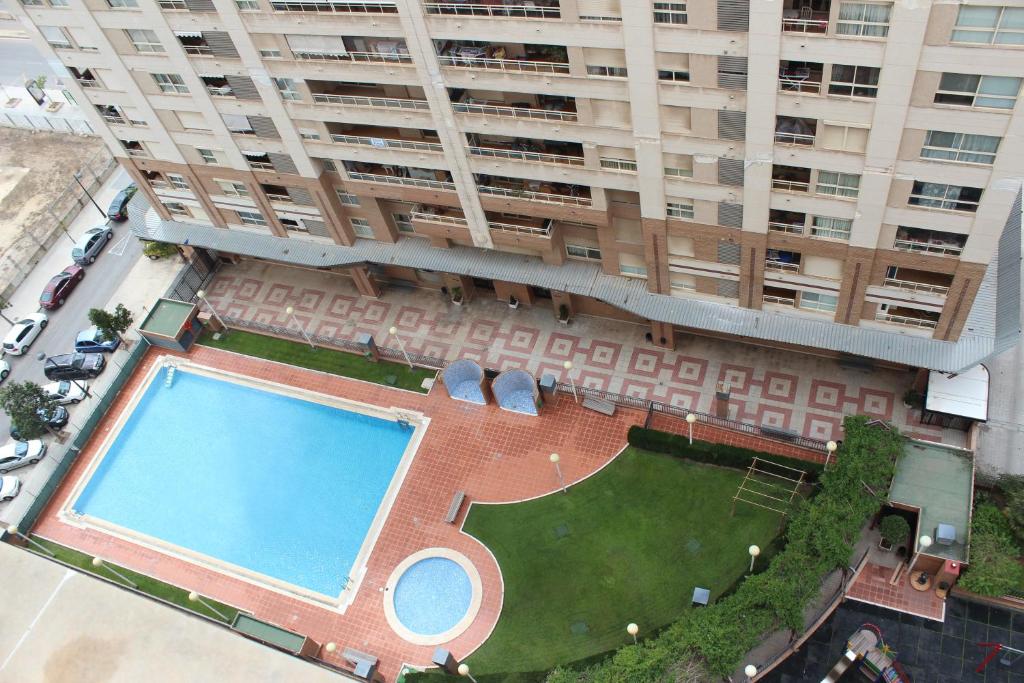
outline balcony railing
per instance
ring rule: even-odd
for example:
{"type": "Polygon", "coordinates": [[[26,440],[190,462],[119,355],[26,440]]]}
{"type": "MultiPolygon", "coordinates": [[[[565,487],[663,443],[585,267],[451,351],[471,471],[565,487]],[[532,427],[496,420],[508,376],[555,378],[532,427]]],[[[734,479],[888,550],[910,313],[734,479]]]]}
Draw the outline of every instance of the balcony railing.
{"type": "Polygon", "coordinates": [[[168,10],[188,10],[187,6],[184,0],[158,0],[158,4],[161,9],[168,10]]]}
{"type": "Polygon", "coordinates": [[[774,295],[763,295],[763,302],[766,303],[777,304],[792,307],[796,307],[796,300],[793,298],[776,296],[774,295]]]}
{"type": "Polygon", "coordinates": [[[820,34],[826,33],[828,28],[828,19],[808,19],[789,17],[783,17],[782,22],[783,31],[790,32],[794,32],[820,34]]]}
{"type": "Polygon", "coordinates": [[[304,2],[300,1],[292,2],[271,2],[272,8],[277,12],[302,13],[333,13],[390,14],[397,13],[397,7],[394,3],[382,2],[332,2],[328,0],[324,0],[319,2],[311,1],[304,2]]]}
{"type": "Polygon", "coordinates": [[[102,115],[102,117],[107,123],[117,125],[127,125],[127,120],[122,117],[118,115],[102,115]]]}
{"type": "Polygon", "coordinates": [[[894,249],[906,251],[926,253],[942,255],[960,255],[963,250],[963,246],[951,245],[942,245],[899,239],[894,240],[894,249]]]}
{"type": "Polygon", "coordinates": [[[442,190],[455,191],[455,184],[451,182],[439,181],[396,176],[356,172],[348,172],[348,177],[353,180],[391,184],[442,190]]]}
{"type": "Polygon", "coordinates": [[[378,148],[404,149],[414,151],[443,152],[443,146],[439,143],[432,143],[395,139],[388,139],[372,137],[337,134],[331,134],[331,140],[337,143],[362,145],[378,148]]]}
{"type": "Polygon", "coordinates": [[[475,156],[510,159],[533,162],[562,164],[580,166],[584,165],[584,158],[565,155],[532,152],[484,147],[469,146],[468,151],[475,156]]]}
{"type": "Polygon", "coordinates": [[[810,183],[808,182],[785,180],[772,178],[772,189],[790,192],[809,192],[810,188],[810,183]]]}
{"type": "Polygon", "coordinates": [[[774,260],[765,260],[765,269],[784,272],[793,272],[798,273],[800,269],[799,263],[793,263],[774,260]]]}
{"type": "Polygon", "coordinates": [[[76,79],[78,84],[83,88],[98,88],[102,87],[98,81],[93,79],[76,79]]]}
{"type": "Polygon", "coordinates": [[[139,149],[130,149],[126,151],[130,156],[137,157],[150,157],[149,153],[145,150],[139,149]]]}
{"type": "Polygon", "coordinates": [[[815,140],[815,135],[792,133],[777,131],[775,133],[775,142],[781,144],[812,146],[815,140]]]}
{"type": "Polygon", "coordinates": [[[885,278],[883,282],[884,286],[893,287],[904,290],[918,292],[946,295],[949,290],[949,286],[937,285],[911,281],[902,280],[894,278],[885,278]]]}
{"type": "Polygon", "coordinates": [[[937,321],[921,318],[893,315],[883,312],[878,312],[874,320],[885,322],[908,326],[923,328],[933,329],[937,327],[937,321]]]}
{"type": "Polygon", "coordinates": [[[525,199],[533,201],[550,203],[567,204],[582,206],[592,206],[592,199],[588,197],[578,197],[569,195],[565,195],[537,192],[526,190],[493,187],[489,186],[478,186],[479,193],[525,199]]]}
{"type": "Polygon", "coordinates": [[[463,227],[467,226],[469,221],[464,217],[433,213],[418,208],[409,213],[411,219],[463,227]]]}
{"type": "Polygon", "coordinates": [[[489,69],[510,72],[521,72],[569,75],[569,63],[500,59],[464,56],[442,55],[438,57],[441,66],[449,66],[469,68],[489,69]]]}
{"type": "Polygon", "coordinates": [[[612,158],[602,158],[600,160],[600,166],[604,169],[622,172],[637,172],[637,163],[635,160],[612,158]]]}
{"type": "Polygon", "coordinates": [[[578,121],[577,112],[571,112],[504,106],[499,106],[465,103],[453,103],[453,108],[456,112],[483,115],[489,115],[516,118],[568,121],[578,121]]]}
{"type": "Polygon", "coordinates": [[[768,225],[770,231],[787,233],[792,234],[803,234],[804,230],[804,225],[800,224],[791,224],[780,222],[769,222],[768,225]]]}
{"type": "Polygon", "coordinates": [[[488,221],[489,229],[500,232],[523,234],[542,237],[550,237],[550,221],[546,221],[543,226],[532,226],[488,221]]]}
{"type": "Polygon", "coordinates": [[[196,46],[192,45],[183,45],[182,47],[185,52],[190,55],[203,56],[212,56],[213,52],[211,47],[207,45],[200,45],[196,46]]]}
{"type": "Polygon", "coordinates": [[[427,14],[444,15],[475,16],[486,16],[504,18],[541,18],[556,19],[560,17],[560,7],[543,7],[523,5],[498,5],[447,3],[423,3],[427,14]]]}
{"type": "Polygon", "coordinates": [[[211,96],[220,97],[232,97],[234,94],[232,88],[228,85],[216,87],[214,86],[206,86],[206,90],[211,96]]]}
{"type": "Polygon", "coordinates": [[[779,80],[779,91],[784,92],[819,93],[822,85],[820,81],[813,81],[802,77],[787,75],[780,75],[779,80]]]}
{"type": "Polygon", "coordinates": [[[294,203],[294,201],[290,195],[286,194],[266,193],[268,200],[275,202],[290,203],[294,203]]]}
{"type": "Polygon", "coordinates": [[[255,170],[271,171],[275,170],[271,162],[269,162],[248,160],[249,167],[255,170]]]}
{"type": "Polygon", "coordinates": [[[346,61],[366,63],[395,63],[412,64],[412,59],[410,55],[398,52],[347,52],[343,54],[331,53],[305,52],[298,50],[292,50],[293,54],[297,59],[304,60],[337,61],[346,61]]]}
{"type": "Polygon", "coordinates": [[[332,104],[413,110],[429,110],[428,101],[420,100],[381,97],[325,94],[312,94],[314,103],[323,104],[332,104]]]}

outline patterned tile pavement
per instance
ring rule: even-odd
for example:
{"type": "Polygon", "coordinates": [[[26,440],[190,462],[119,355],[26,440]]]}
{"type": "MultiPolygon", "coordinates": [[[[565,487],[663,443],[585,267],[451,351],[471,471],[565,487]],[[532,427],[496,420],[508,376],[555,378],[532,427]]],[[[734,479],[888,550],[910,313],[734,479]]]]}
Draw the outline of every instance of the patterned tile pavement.
{"type": "Polygon", "coordinates": [[[892,586],[889,581],[894,568],[868,562],[864,568],[850,587],[847,594],[848,598],[909,613],[939,621],[943,620],[945,602],[935,594],[934,590],[918,591],[911,587],[906,573],[892,586]]]}
{"type": "Polygon", "coordinates": [[[902,395],[913,379],[909,372],[881,369],[867,370],[844,367],[834,360],[811,355],[689,335],[680,335],[676,351],[661,350],[645,341],[646,326],[580,315],[566,328],[555,321],[549,301],[512,310],[501,302],[485,299],[486,292],[466,306],[454,307],[439,292],[389,284],[379,300],[360,297],[348,277],[251,261],[223,268],[209,289],[208,298],[220,313],[244,319],[295,327],[283,310],[294,305],[296,318],[309,331],[350,340],[360,333],[371,333],[380,345],[398,346],[386,332],[395,325],[410,351],[450,359],[469,357],[495,369],[523,368],[538,376],[549,371],[564,380],[563,361],[573,361],[573,380],[582,385],[710,412],[717,382],[728,381],[732,388],[730,418],[789,429],[809,437],[825,439],[841,437],[837,430],[845,414],[863,413],[893,422],[910,436],[964,447],[965,433],[919,424],[919,412],[902,404],[902,395]]]}

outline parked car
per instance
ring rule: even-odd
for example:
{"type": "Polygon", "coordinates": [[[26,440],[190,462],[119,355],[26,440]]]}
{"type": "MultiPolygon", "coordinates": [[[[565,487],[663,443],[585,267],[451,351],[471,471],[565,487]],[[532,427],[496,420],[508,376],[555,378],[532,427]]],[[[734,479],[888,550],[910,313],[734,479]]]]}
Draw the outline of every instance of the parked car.
{"type": "Polygon", "coordinates": [[[5,502],[11,500],[16,497],[20,490],[21,483],[18,477],[9,475],[0,477],[0,500],[5,502]]]}
{"type": "Polygon", "coordinates": [[[104,225],[88,229],[76,242],[71,253],[73,259],[76,264],[85,265],[95,262],[97,256],[103,248],[113,237],[113,231],[110,226],[104,225]]]}
{"type": "MultiPolygon", "coordinates": [[[[64,427],[69,422],[69,414],[66,408],[57,405],[52,411],[48,411],[42,408],[38,409],[37,413],[42,420],[52,429],[58,430],[64,427]]],[[[9,430],[10,435],[15,439],[21,439],[20,431],[17,425],[12,421],[9,430]]]]}
{"type": "Polygon", "coordinates": [[[40,306],[45,309],[55,309],[63,305],[67,297],[85,276],[85,269],[79,265],[70,265],[60,273],[50,279],[40,296],[39,301],[40,306]]]}
{"type": "Polygon", "coordinates": [[[110,340],[105,339],[102,334],[96,326],[92,326],[82,331],[77,335],[75,343],[75,351],[83,353],[94,352],[112,352],[116,350],[121,342],[120,338],[116,336],[110,340]]]}
{"type": "Polygon", "coordinates": [[[114,197],[108,209],[107,214],[111,220],[120,221],[128,220],[127,207],[128,203],[137,191],[137,187],[134,183],[127,186],[114,197]]]}
{"type": "Polygon", "coordinates": [[[10,364],[5,360],[0,360],[0,383],[9,375],[10,371],[10,364]]]}
{"type": "Polygon", "coordinates": [[[86,395],[85,390],[88,386],[66,380],[47,384],[42,387],[44,392],[59,405],[76,404],[80,402],[86,395]]]}
{"type": "Polygon", "coordinates": [[[43,329],[47,326],[48,318],[44,313],[33,313],[17,321],[6,335],[2,343],[2,347],[5,353],[13,355],[21,355],[27,352],[29,347],[43,329]]]}
{"type": "Polygon", "coordinates": [[[44,374],[50,381],[77,379],[89,379],[94,378],[102,372],[105,366],[105,360],[102,354],[96,353],[72,353],[53,356],[46,359],[44,366],[44,374]]]}
{"type": "Polygon", "coordinates": [[[12,470],[32,463],[36,463],[44,457],[46,450],[46,445],[39,440],[13,441],[0,447],[0,474],[5,474],[12,470]]]}

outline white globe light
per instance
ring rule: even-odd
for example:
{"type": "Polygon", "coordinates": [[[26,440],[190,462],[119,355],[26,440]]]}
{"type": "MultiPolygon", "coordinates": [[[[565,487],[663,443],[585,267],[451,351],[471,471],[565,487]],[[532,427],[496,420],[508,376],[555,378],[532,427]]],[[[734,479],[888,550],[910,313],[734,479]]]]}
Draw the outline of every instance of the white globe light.
{"type": "Polygon", "coordinates": [[[190,592],[188,596],[188,600],[192,602],[196,602],[199,600],[199,596],[197,592],[193,591],[191,592],[190,592]]]}
{"type": "Polygon", "coordinates": [[[100,567],[103,566],[104,562],[100,557],[94,557],[92,561],[92,565],[96,567],[100,567]]]}
{"type": "Polygon", "coordinates": [[[563,362],[563,368],[566,370],[571,370],[573,366],[572,362],[568,360],[567,360],[563,362]]]}
{"type": "Polygon", "coordinates": [[[560,460],[560,456],[556,453],[552,453],[549,457],[550,462],[554,463],[558,463],[560,460]]]}
{"type": "Polygon", "coordinates": [[[922,550],[927,548],[931,546],[933,542],[930,536],[926,535],[922,535],[919,539],[919,544],[922,550]]]}
{"type": "Polygon", "coordinates": [[[747,665],[744,669],[744,674],[748,677],[752,677],[757,674],[757,668],[753,665],[747,665]]]}
{"type": "Polygon", "coordinates": [[[755,557],[759,556],[760,552],[760,547],[756,545],[752,545],[748,547],[748,552],[751,556],[755,557]]]}
{"type": "Polygon", "coordinates": [[[292,315],[294,312],[294,308],[291,306],[287,306],[285,310],[288,315],[292,315]]]}
{"type": "Polygon", "coordinates": [[[325,650],[329,653],[333,653],[335,652],[337,648],[337,644],[333,642],[328,642],[325,647],[325,650]]]}
{"type": "Polygon", "coordinates": [[[10,524],[6,529],[7,533],[14,535],[17,535],[19,531],[18,526],[14,524],[10,524]]]}
{"type": "Polygon", "coordinates": [[[637,635],[639,628],[636,623],[631,623],[626,626],[627,633],[633,636],[637,635]]]}
{"type": "Polygon", "coordinates": [[[398,330],[397,331],[397,327],[393,326],[389,328],[389,334],[394,335],[396,335],[398,330]]]}
{"type": "Polygon", "coordinates": [[[458,671],[459,675],[464,676],[468,676],[470,671],[469,665],[463,663],[458,666],[458,671]]]}
{"type": "Polygon", "coordinates": [[[826,447],[827,451],[832,452],[836,451],[838,447],[838,444],[834,441],[829,441],[827,442],[826,447]]]}
{"type": "Polygon", "coordinates": [[[206,294],[205,290],[200,289],[196,292],[197,296],[201,299],[205,298],[205,294],[206,294]]]}
{"type": "Polygon", "coordinates": [[[685,419],[690,425],[694,424],[697,420],[697,416],[693,413],[688,413],[685,419]]]}

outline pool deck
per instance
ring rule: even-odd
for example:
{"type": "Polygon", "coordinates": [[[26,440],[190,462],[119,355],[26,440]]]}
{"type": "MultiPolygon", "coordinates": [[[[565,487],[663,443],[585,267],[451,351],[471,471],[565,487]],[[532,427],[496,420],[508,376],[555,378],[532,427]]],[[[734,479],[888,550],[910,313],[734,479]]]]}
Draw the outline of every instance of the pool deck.
{"type": "Polygon", "coordinates": [[[196,363],[300,388],[377,405],[420,411],[432,419],[369,559],[367,573],[352,605],[344,615],[92,530],[72,527],[59,520],[57,513],[147,372],[164,355],[182,355],[155,349],[149,351],[44,512],[33,532],[55,541],[248,610],[257,617],[308,635],[321,643],[338,642],[336,655],[320,654],[334,665],[345,666],[339,653],[348,646],[380,657],[380,672],[392,681],[403,663],[429,665],[434,646],[417,646],[400,638],[386,622],[381,591],[395,567],[414,552],[436,546],[451,548],[467,556],[480,573],[484,593],[479,613],[468,629],[445,645],[460,659],[486,641],[500,614],[503,588],[498,566],[487,548],[459,530],[469,505],[465,504],[455,525],[443,522],[455,491],[465,491],[469,501],[510,502],[558,491],[558,480],[548,458],[551,452],[559,452],[566,482],[573,482],[597,471],[625,446],[627,427],[643,421],[642,411],[619,410],[614,418],[579,408],[569,395],[547,404],[540,417],[521,415],[497,408],[450,400],[441,386],[424,395],[196,346],[188,355],[196,363]]]}

